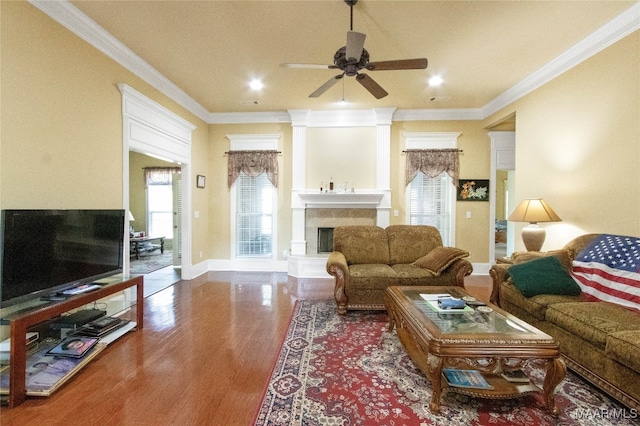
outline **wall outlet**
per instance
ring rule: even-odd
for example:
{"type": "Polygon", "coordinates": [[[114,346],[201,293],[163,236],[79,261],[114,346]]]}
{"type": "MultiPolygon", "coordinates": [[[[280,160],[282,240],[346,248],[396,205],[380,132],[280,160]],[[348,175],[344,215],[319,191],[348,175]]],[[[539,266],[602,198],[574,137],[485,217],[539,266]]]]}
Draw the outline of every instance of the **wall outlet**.
{"type": "Polygon", "coordinates": [[[282,252],[282,254],[283,258],[287,258],[288,256],[288,250],[286,249],[285,248],[282,252]]]}
{"type": "Polygon", "coordinates": [[[200,251],[199,254],[199,256],[202,260],[203,256],[203,251],[200,251]]]}
{"type": "Polygon", "coordinates": [[[466,218],[469,219],[471,218],[471,211],[467,211],[466,214],[466,218]]]}

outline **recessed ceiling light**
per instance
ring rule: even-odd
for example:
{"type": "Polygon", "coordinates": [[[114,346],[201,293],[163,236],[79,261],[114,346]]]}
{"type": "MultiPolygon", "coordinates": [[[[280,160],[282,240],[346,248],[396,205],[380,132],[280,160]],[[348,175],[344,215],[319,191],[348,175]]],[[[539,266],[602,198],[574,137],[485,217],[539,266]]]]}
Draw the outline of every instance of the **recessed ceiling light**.
{"type": "Polygon", "coordinates": [[[442,84],[443,83],[443,79],[439,76],[434,76],[430,78],[428,83],[429,83],[430,86],[438,86],[442,84]]]}
{"type": "Polygon", "coordinates": [[[264,87],[263,82],[257,79],[253,79],[249,84],[250,88],[253,90],[260,90],[264,87]]]}

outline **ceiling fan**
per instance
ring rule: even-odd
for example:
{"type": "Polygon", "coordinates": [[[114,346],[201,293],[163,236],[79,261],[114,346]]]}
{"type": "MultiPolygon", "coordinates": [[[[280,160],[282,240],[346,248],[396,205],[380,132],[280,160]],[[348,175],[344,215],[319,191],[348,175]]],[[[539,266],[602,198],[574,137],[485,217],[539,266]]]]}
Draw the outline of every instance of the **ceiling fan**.
{"type": "Polygon", "coordinates": [[[308,96],[312,99],[320,96],[345,76],[355,76],[356,80],[377,99],[381,99],[389,94],[367,74],[359,73],[359,71],[365,69],[369,71],[427,69],[428,62],[426,58],[422,58],[386,61],[369,62],[369,53],[364,47],[366,35],[353,31],[353,7],[359,0],[343,0],[350,7],[351,15],[351,22],[350,29],[347,33],[347,41],[346,45],[337,50],[334,56],[333,65],[282,63],[281,67],[296,68],[308,68],[339,69],[344,72],[333,77],[308,96]]]}

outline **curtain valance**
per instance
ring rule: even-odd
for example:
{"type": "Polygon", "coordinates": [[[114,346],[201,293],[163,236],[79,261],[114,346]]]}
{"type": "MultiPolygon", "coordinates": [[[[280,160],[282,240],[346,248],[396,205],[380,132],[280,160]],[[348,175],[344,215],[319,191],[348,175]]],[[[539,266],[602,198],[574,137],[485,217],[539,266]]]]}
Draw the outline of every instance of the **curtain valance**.
{"type": "Polygon", "coordinates": [[[227,152],[228,156],[228,186],[231,187],[242,171],[249,176],[255,177],[265,172],[272,185],[277,188],[278,184],[278,164],[277,159],[278,151],[274,150],[242,150],[240,151],[231,151],[227,152]]]}
{"type": "Polygon", "coordinates": [[[416,176],[419,171],[423,172],[427,177],[433,178],[445,172],[452,178],[453,185],[457,187],[459,179],[459,149],[413,149],[411,150],[406,150],[406,179],[405,184],[408,185],[416,176]]]}
{"type": "Polygon", "coordinates": [[[181,173],[181,167],[144,167],[145,174],[145,185],[171,185],[171,178],[172,174],[177,173],[181,173]]]}

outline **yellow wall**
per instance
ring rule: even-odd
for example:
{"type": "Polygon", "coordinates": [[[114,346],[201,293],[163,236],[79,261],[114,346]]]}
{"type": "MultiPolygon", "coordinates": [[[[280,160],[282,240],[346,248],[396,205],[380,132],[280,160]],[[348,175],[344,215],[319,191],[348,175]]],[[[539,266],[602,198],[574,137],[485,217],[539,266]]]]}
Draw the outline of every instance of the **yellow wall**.
{"type": "Polygon", "coordinates": [[[376,189],[376,127],[350,127],[346,128],[307,128],[306,159],[306,189],[319,189],[321,182],[327,189],[331,179],[333,179],[335,190],[342,190],[347,182],[348,188],[361,189],[376,189]]]}
{"type": "MultiPolygon", "coordinates": [[[[547,234],[544,250],[558,248],[575,236],[588,232],[603,232],[639,236],[640,232],[640,187],[636,184],[640,176],[640,31],[630,35],[489,118],[487,123],[516,112],[516,199],[535,197],[543,197],[562,219],[562,223],[546,224],[547,234]]],[[[516,248],[522,249],[521,239],[516,238],[516,248]]]]}
{"type": "Polygon", "coordinates": [[[504,196],[506,188],[505,182],[508,180],[508,172],[504,170],[496,170],[496,180],[495,184],[496,192],[496,198],[495,202],[496,206],[496,214],[495,216],[496,220],[505,220],[511,212],[508,213],[505,211],[506,201],[504,196]]]}
{"type": "MultiPolygon", "coordinates": [[[[117,83],[125,83],[197,126],[192,136],[194,152],[193,174],[208,169],[208,129],[206,124],[26,2],[3,2],[1,6],[1,61],[0,174],[0,208],[123,208],[123,182],[122,99],[117,83]]],[[[207,235],[208,216],[206,210],[203,223],[194,222],[193,235],[207,235]]],[[[194,192],[193,207],[203,205],[204,194],[194,192]]],[[[194,254],[204,244],[194,237],[194,254]]]]}
{"type": "MultiPolygon", "coordinates": [[[[227,134],[280,133],[280,184],[278,190],[278,259],[291,242],[291,211],[292,129],[289,123],[234,125],[208,125],[24,1],[1,3],[1,37],[0,208],[121,208],[123,204],[123,168],[121,96],[116,83],[127,84],[197,126],[193,134],[191,180],[198,174],[207,176],[206,189],[193,189],[192,208],[201,215],[193,219],[192,264],[207,259],[228,259],[230,255],[230,194],[227,185],[227,134]]],[[[640,174],[639,39],[638,31],[483,121],[456,121],[394,122],[391,127],[391,170],[392,210],[400,213],[391,217],[391,223],[405,223],[404,144],[401,132],[461,132],[459,147],[465,151],[461,158],[461,178],[488,179],[490,170],[490,141],[486,130],[509,115],[516,115],[516,198],[543,196],[565,221],[548,226],[547,248],[555,248],[582,232],[609,232],[640,235],[640,189],[636,183],[640,174]]],[[[489,205],[485,202],[457,202],[456,245],[472,252],[472,262],[488,262],[489,238],[489,205]]],[[[363,186],[371,186],[370,159],[353,168],[355,178],[332,177],[356,182],[363,175],[363,186]]],[[[324,178],[323,165],[314,164],[309,168],[308,187],[313,188],[324,178]]],[[[308,129],[311,140],[324,138],[320,129],[308,129]]],[[[341,138],[332,136],[330,143],[339,143],[341,138]]]]}
{"type": "Polygon", "coordinates": [[[146,212],[146,188],[144,167],[180,167],[177,163],[168,162],[139,153],[135,152],[129,152],[129,209],[135,220],[131,224],[136,232],[144,231],[148,232],[146,212]]]}

